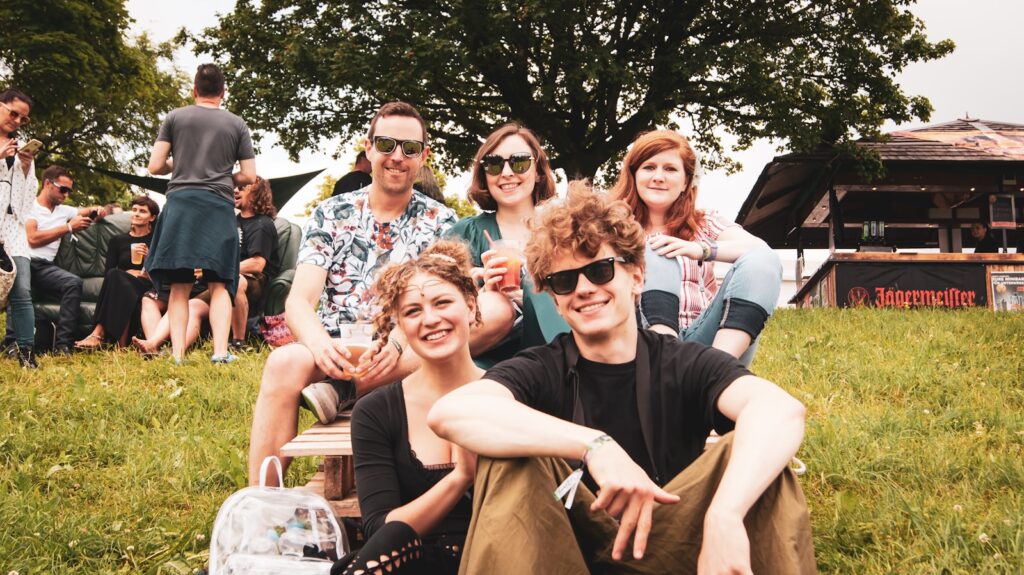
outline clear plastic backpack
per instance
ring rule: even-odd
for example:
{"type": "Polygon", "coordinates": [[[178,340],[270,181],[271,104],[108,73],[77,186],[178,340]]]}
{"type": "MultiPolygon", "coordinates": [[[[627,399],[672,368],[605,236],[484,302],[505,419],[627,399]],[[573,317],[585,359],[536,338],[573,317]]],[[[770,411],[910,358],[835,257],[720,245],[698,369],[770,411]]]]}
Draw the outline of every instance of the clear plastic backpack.
{"type": "Polygon", "coordinates": [[[209,575],[328,574],[334,561],[348,552],[348,541],[329,504],[324,498],[305,490],[266,486],[266,475],[270,463],[274,463],[278,476],[278,484],[283,485],[282,467],[278,458],[271,456],[263,461],[260,471],[260,486],[243,488],[231,495],[221,506],[214,525],[210,543],[209,575]]]}

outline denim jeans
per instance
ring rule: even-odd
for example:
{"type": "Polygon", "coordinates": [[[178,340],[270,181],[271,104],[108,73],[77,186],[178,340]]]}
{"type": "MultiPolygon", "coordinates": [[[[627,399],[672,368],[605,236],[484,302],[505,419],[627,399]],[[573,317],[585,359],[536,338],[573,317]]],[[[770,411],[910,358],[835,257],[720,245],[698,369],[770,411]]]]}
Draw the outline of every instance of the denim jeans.
{"type": "Polygon", "coordinates": [[[6,329],[7,339],[14,339],[20,347],[32,347],[34,343],[34,312],[31,295],[31,275],[30,258],[15,256],[13,260],[17,270],[17,274],[10,293],[8,308],[8,320],[6,329]]]}
{"type": "MultiPolygon", "coordinates": [[[[730,270],[723,279],[715,296],[702,313],[685,328],[680,330],[680,338],[686,341],[695,341],[708,345],[712,344],[716,334],[725,321],[731,300],[736,299],[758,305],[770,316],[776,305],[781,288],[782,272],[781,263],[777,254],[766,246],[759,246],[752,249],[735,261],[730,270]]],[[[644,291],[655,290],[676,294],[680,294],[681,272],[678,262],[673,258],[666,258],[655,253],[648,244],[645,249],[646,269],[644,291]]],[[[756,352],[759,334],[754,334],[753,340],[749,348],[739,359],[744,365],[749,366],[756,352]]]]}
{"type": "Polygon", "coordinates": [[[59,267],[50,261],[39,258],[32,258],[31,263],[33,289],[38,292],[52,294],[60,298],[60,309],[56,329],[55,345],[71,347],[74,343],[76,326],[80,311],[80,304],[83,286],[83,280],[78,276],[59,267]]]}

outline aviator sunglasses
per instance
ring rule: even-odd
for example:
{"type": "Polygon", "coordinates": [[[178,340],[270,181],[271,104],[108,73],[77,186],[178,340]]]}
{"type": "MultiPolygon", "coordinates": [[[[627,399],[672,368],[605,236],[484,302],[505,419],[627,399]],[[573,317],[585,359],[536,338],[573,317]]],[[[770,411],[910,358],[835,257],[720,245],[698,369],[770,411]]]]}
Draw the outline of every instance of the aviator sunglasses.
{"type": "Polygon", "coordinates": [[[484,170],[488,175],[495,176],[500,175],[504,169],[504,165],[508,163],[512,171],[516,174],[522,174],[529,170],[534,159],[533,156],[527,153],[514,153],[506,158],[496,154],[490,154],[483,156],[479,163],[483,165],[484,170]]]}
{"type": "Polygon", "coordinates": [[[378,153],[389,155],[393,153],[396,147],[400,146],[404,156],[409,157],[418,157],[423,153],[424,147],[424,143],[416,140],[401,140],[389,137],[381,136],[374,136],[373,141],[374,147],[378,153]]]}
{"type": "Polygon", "coordinates": [[[20,125],[28,125],[31,121],[29,116],[25,115],[18,111],[13,109],[12,107],[5,103],[0,102],[0,106],[2,106],[7,109],[11,118],[20,125]]]}
{"type": "Polygon", "coordinates": [[[614,262],[627,263],[626,259],[620,256],[601,259],[578,268],[561,271],[545,276],[544,281],[556,295],[565,295],[573,292],[576,288],[581,273],[594,285],[603,285],[611,281],[615,275],[614,262]]]}

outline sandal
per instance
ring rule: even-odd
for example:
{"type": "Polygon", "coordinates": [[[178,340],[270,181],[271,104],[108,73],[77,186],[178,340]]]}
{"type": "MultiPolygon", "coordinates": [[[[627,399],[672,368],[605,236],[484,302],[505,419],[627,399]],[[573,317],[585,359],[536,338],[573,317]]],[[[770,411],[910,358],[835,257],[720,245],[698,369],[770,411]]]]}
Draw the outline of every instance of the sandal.
{"type": "Polygon", "coordinates": [[[94,333],[89,335],[85,338],[74,343],[74,347],[77,349],[88,350],[95,350],[100,348],[104,342],[102,337],[94,333]]]}

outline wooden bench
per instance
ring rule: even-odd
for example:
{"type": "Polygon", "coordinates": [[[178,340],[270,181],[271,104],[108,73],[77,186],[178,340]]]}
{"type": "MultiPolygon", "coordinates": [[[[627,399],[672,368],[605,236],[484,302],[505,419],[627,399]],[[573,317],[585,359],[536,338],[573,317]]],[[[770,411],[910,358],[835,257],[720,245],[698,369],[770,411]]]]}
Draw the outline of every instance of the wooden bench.
{"type": "Polygon", "coordinates": [[[326,425],[316,423],[281,448],[281,454],[286,457],[315,456],[323,456],[323,462],[318,471],[304,487],[323,496],[331,505],[337,517],[355,520],[345,522],[349,532],[349,542],[354,546],[362,540],[361,526],[361,514],[355,489],[350,428],[351,412],[343,412],[333,423],[326,425]]]}

